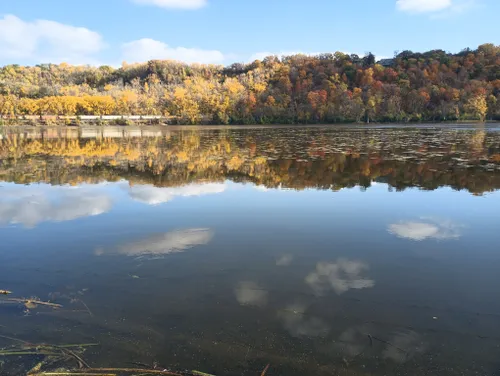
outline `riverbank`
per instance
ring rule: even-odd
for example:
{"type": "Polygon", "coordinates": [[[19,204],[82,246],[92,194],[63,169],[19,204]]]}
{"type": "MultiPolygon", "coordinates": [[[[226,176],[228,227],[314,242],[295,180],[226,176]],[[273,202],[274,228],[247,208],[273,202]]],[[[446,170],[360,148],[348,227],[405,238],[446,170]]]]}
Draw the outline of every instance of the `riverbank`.
{"type": "Polygon", "coordinates": [[[30,116],[0,117],[0,126],[17,127],[17,126],[32,127],[54,127],[69,126],[73,127],[92,126],[205,126],[267,126],[272,127],[285,125],[290,126],[357,126],[406,125],[411,126],[427,124],[439,125],[437,124],[447,125],[499,123],[499,120],[488,120],[485,122],[478,120],[431,121],[414,121],[400,122],[396,121],[378,122],[373,121],[369,123],[361,122],[316,123],[271,124],[214,124],[206,119],[199,124],[183,124],[177,117],[169,116],[148,116],[132,115],[128,116],[114,115],[107,115],[103,116],[30,116]]]}

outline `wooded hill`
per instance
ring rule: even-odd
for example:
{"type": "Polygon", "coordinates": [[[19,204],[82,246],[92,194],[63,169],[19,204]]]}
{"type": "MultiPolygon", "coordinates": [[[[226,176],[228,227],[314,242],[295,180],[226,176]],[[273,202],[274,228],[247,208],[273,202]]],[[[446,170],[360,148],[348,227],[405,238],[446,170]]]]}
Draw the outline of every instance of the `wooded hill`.
{"type": "Polygon", "coordinates": [[[469,120],[500,120],[500,46],[485,43],[474,50],[466,49],[454,55],[438,49],[421,54],[405,50],[393,58],[377,61],[373,54],[362,57],[340,53],[311,56],[300,55],[279,57],[273,56],[247,64],[234,64],[226,67],[211,65],[187,65],[179,62],[154,60],[146,63],[129,65],[124,63],[121,68],[60,65],[47,64],[30,67],[11,65],[0,68],[0,113],[5,118],[27,115],[159,115],[170,116],[176,122],[184,124],[210,123],[215,124],[250,124],[363,122],[367,121],[388,122],[469,120]]]}

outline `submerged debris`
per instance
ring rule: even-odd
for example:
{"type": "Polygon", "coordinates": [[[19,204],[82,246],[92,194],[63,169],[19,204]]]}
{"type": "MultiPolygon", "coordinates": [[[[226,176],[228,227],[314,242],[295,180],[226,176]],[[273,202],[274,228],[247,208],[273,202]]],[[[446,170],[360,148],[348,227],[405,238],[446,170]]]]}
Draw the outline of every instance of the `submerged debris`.
{"type": "Polygon", "coordinates": [[[47,372],[39,372],[29,373],[28,376],[80,376],[116,376],[137,375],[146,376],[157,375],[180,376],[215,376],[213,375],[197,371],[191,371],[175,372],[164,369],[165,370],[155,369],[129,368],[89,368],[74,371],[66,370],[47,372]]]}
{"type": "MultiPolygon", "coordinates": [[[[139,375],[143,376],[152,375],[187,376],[215,376],[210,374],[194,370],[188,371],[176,371],[155,365],[151,366],[139,363],[134,363],[136,367],[144,367],[142,368],[99,368],[93,367],[83,359],[83,354],[88,347],[100,346],[96,343],[69,344],[57,345],[42,343],[36,344],[21,339],[0,334],[0,338],[16,343],[6,348],[0,348],[0,358],[12,356],[16,357],[31,356],[37,356],[42,357],[42,360],[37,362],[26,374],[28,376],[62,376],[66,375],[81,376],[118,376],[139,375]],[[69,365],[72,363],[78,365],[78,368],[65,368],[64,365],[69,365]]],[[[268,364],[261,375],[264,376],[269,368],[268,364]]]]}
{"type": "Polygon", "coordinates": [[[73,361],[78,364],[79,369],[86,369],[90,368],[89,364],[82,357],[85,350],[89,347],[98,346],[96,343],[55,345],[43,343],[39,344],[31,343],[27,341],[20,339],[3,335],[0,335],[0,338],[4,338],[16,343],[17,344],[6,348],[0,349],[0,357],[6,357],[13,356],[17,357],[28,356],[39,356],[43,357],[43,360],[37,363],[28,373],[28,375],[43,374],[42,370],[43,368],[47,369],[57,364],[73,361]]]}

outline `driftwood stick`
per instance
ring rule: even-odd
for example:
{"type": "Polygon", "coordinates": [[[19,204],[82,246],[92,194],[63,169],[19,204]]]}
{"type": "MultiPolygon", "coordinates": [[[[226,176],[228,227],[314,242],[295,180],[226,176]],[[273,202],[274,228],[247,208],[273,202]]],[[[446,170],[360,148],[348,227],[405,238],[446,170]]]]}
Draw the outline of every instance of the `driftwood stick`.
{"type": "Polygon", "coordinates": [[[60,308],[64,307],[62,305],[48,302],[40,301],[41,300],[28,299],[12,298],[8,298],[7,301],[9,301],[21,303],[25,304],[32,303],[37,305],[41,305],[48,306],[55,308],[60,308]]]}
{"type": "Polygon", "coordinates": [[[77,360],[78,363],[80,368],[85,368],[83,367],[90,368],[90,366],[83,359],[73,351],[69,349],[63,349],[63,352],[66,353],[72,357],[77,360]]]}
{"type": "Polygon", "coordinates": [[[270,364],[267,364],[263,371],[262,370],[261,376],[265,376],[270,367],[270,364]]]}
{"type": "Polygon", "coordinates": [[[90,316],[93,316],[93,314],[87,305],[83,300],[79,299],[79,300],[86,309],[90,316]]]}
{"type": "Polygon", "coordinates": [[[118,376],[114,373],[84,373],[64,372],[42,372],[38,373],[32,373],[28,375],[30,376],[118,376]]]}
{"type": "Polygon", "coordinates": [[[396,346],[389,342],[381,339],[374,336],[370,336],[370,338],[374,339],[380,342],[388,345],[406,354],[408,354],[409,353],[405,350],[397,346],[396,346]]]}

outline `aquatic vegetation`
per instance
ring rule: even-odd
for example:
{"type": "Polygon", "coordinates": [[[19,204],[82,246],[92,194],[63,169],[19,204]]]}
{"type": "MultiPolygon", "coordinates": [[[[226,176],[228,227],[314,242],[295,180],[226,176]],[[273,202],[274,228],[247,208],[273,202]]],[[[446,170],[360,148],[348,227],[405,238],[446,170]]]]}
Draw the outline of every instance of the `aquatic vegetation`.
{"type": "Polygon", "coordinates": [[[43,343],[36,344],[23,340],[7,336],[0,335],[0,337],[9,340],[15,344],[7,348],[0,349],[0,357],[15,357],[40,356],[45,359],[41,362],[37,362],[35,366],[29,371],[27,373],[28,375],[38,373],[42,368],[51,367],[55,364],[73,361],[77,363],[80,368],[90,368],[82,356],[86,349],[94,346],[98,346],[98,344],[71,344],[55,345],[43,343]]]}

